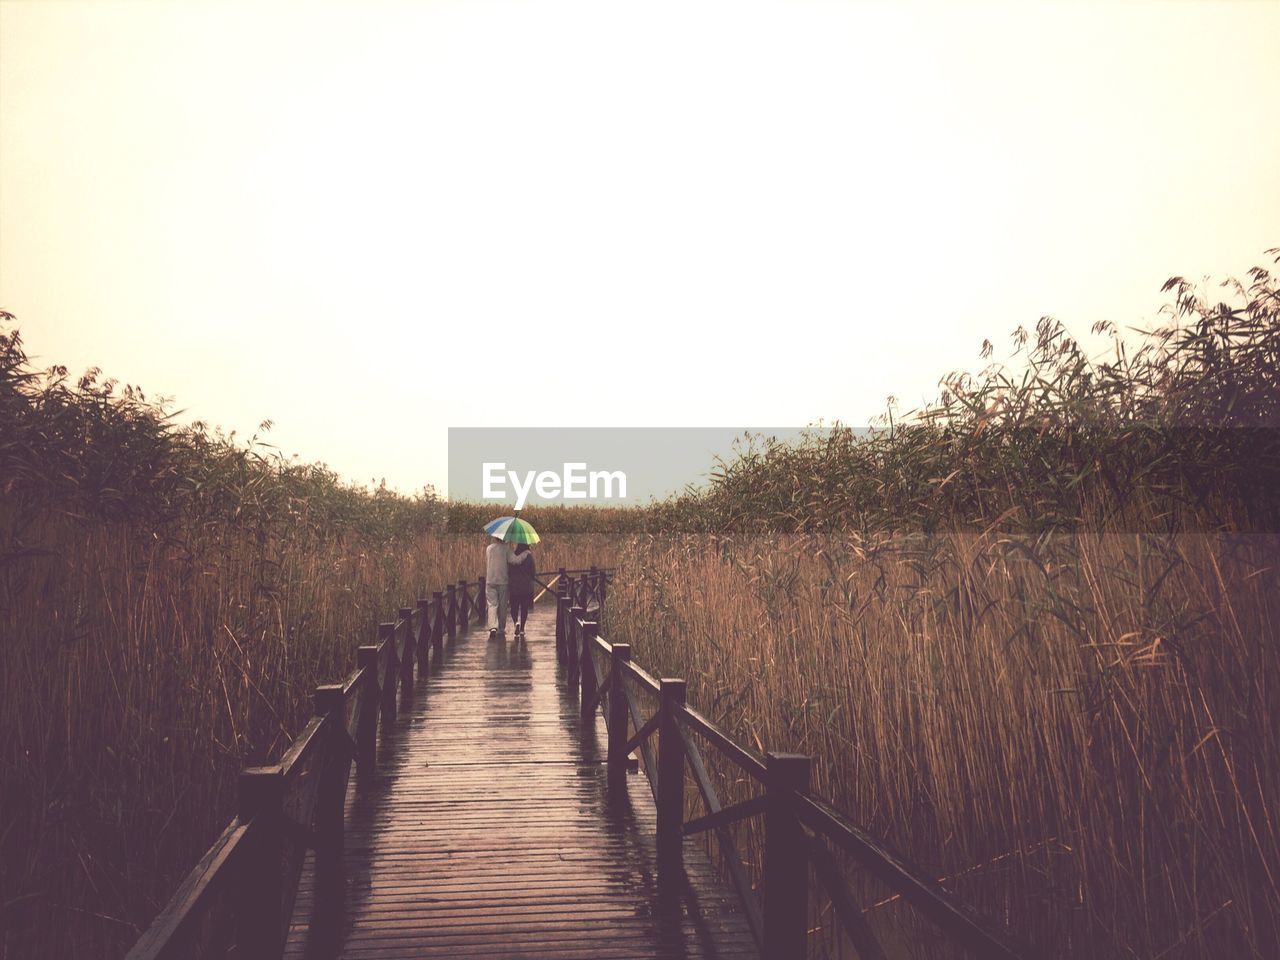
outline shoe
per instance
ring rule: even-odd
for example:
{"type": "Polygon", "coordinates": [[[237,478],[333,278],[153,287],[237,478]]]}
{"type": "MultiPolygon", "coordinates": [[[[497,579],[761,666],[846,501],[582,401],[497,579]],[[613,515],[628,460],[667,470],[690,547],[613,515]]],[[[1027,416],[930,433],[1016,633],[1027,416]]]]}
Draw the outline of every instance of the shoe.
{"type": "Polygon", "coordinates": [[[498,632],[495,627],[489,630],[489,639],[492,640],[497,638],[498,632]]]}

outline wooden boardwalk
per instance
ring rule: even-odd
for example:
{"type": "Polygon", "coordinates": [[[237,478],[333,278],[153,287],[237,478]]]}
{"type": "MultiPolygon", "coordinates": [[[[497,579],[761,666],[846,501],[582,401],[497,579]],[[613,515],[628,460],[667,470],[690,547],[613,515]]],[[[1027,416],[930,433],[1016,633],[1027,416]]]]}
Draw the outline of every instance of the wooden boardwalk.
{"type": "Polygon", "coordinates": [[[630,646],[606,642],[591,608],[604,602],[611,573],[594,568],[557,572],[557,605],[537,607],[527,641],[493,638],[469,624],[481,608],[485,581],[451,584],[378,626],[378,643],[357,648],[357,666],[342,682],[314,688],[314,714],[275,764],[240,770],[237,812],[128,953],[126,960],[242,958],[313,960],[455,957],[503,960],[687,960],[758,957],[781,960],[855,952],[865,960],[886,960],[880,937],[907,944],[896,926],[879,932],[846,876],[853,862],[930,921],[950,944],[985,960],[1019,960],[1031,956],[924,873],[809,788],[811,757],[744,747],[687,701],[685,680],[654,677],[631,660],[630,646]],[[764,833],[759,871],[746,869],[731,826],[757,816],[764,833]],[[721,885],[694,837],[711,835],[734,892],[721,885]],[[726,806],[717,783],[728,777],[748,795],[726,806]],[[644,773],[627,772],[630,750],[644,755],[644,773]],[[689,800],[701,798],[702,814],[689,819],[689,800]],[[722,769],[709,773],[708,750],[722,769]]]}
{"type": "Polygon", "coordinates": [[[576,693],[565,682],[555,654],[555,605],[535,605],[525,642],[491,640],[479,625],[448,645],[439,669],[417,684],[412,708],[403,710],[381,748],[376,774],[354,782],[349,794],[344,860],[348,902],[344,916],[312,918],[313,886],[309,867],[300,886],[285,956],[327,958],[615,958],[756,958],[758,954],[736,896],[716,878],[699,844],[685,840],[686,884],[679,894],[659,896],[655,874],[655,807],[643,774],[628,774],[627,798],[610,803],[606,787],[606,732],[598,711],[590,725],[581,719],[576,693]]]}

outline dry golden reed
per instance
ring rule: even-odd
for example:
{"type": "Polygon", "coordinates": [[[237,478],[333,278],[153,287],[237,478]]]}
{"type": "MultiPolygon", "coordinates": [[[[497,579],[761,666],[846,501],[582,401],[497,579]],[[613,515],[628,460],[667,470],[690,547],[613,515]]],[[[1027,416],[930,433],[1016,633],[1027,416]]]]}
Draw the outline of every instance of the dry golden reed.
{"type": "MultiPolygon", "coordinates": [[[[199,425],[176,426],[166,407],[93,371],[73,380],[63,368],[32,371],[8,315],[0,313],[0,790],[0,957],[117,957],[123,954],[231,816],[238,768],[275,758],[307,719],[313,687],[342,678],[353,667],[356,646],[375,641],[377,624],[431,591],[482,572],[483,534],[446,535],[446,507],[428,490],[415,498],[343,484],[327,467],[285,459],[257,437],[243,443],[199,425]]],[[[538,551],[542,566],[602,563],[610,553],[597,537],[552,537],[538,551]]]]}
{"type": "MultiPolygon", "coordinates": [[[[484,537],[429,533],[380,545],[351,536],[326,542],[273,533],[262,539],[234,528],[212,529],[208,538],[171,544],[129,524],[58,517],[26,531],[41,551],[0,568],[0,741],[4,765],[3,956],[117,957],[131,944],[232,814],[237,771],[276,758],[309,716],[313,687],[340,679],[354,667],[356,646],[376,641],[376,623],[447,583],[480,575],[484,537]]],[[[537,550],[542,566],[602,562],[613,553],[601,537],[553,537],[537,550]]]]}
{"type": "MultiPolygon", "coordinates": [[[[950,533],[865,540],[854,537],[787,535],[732,540],[639,538],[628,549],[607,610],[607,637],[632,644],[635,660],[658,673],[689,678],[690,702],[717,718],[741,742],[761,748],[805,752],[814,758],[814,788],[1047,957],[1202,958],[1273,955],[1280,914],[1280,714],[1275,705],[1280,672],[1275,643],[1280,620],[1280,547],[1275,536],[1084,534],[1038,539],[1006,534],[950,533]]],[[[949,955],[884,889],[862,881],[862,900],[877,928],[907,956],[949,955]]],[[[831,948],[830,916],[815,921],[815,954],[831,948]]],[[[759,864],[760,836],[743,829],[749,861],[759,864]]],[[[734,799],[746,796],[747,784],[729,775],[725,787],[734,799]]]]}
{"type": "MultiPolygon", "coordinates": [[[[712,486],[633,511],[528,510],[534,524],[572,534],[540,549],[540,566],[618,565],[605,636],[632,644],[638,663],[691,681],[691,700],[745,743],[812,754],[816,789],[1049,957],[1271,958],[1280,939],[1280,710],[1276,709],[1280,488],[1280,288],[1266,268],[1256,267],[1218,303],[1175,276],[1170,325],[1096,363],[1050,318],[1017,337],[1018,363],[945,378],[938,402],[858,437],[846,429],[794,445],[765,444],[720,465],[712,486]]],[[[246,443],[175,419],[134,386],[30,368],[9,314],[0,314],[0,956],[119,957],[229,817],[237,768],[276,756],[305,718],[313,685],[341,677],[377,624],[431,589],[478,574],[484,508],[349,486],[324,466],[284,459],[256,437],[246,443]]],[[[898,901],[854,874],[869,915],[896,955],[947,956],[898,901]]],[[[817,903],[813,952],[839,951],[824,904],[817,903]]],[[[758,824],[739,828],[751,864],[759,865],[758,824]]],[[[739,798],[748,785],[725,776],[726,796],[739,798]]]]}

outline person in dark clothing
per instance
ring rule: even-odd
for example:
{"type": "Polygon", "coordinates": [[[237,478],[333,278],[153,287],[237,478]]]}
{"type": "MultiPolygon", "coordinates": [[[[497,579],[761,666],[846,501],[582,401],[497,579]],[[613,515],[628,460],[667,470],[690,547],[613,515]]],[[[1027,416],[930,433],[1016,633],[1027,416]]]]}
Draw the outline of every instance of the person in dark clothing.
{"type": "Polygon", "coordinates": [[[508,595],[517,639],[525,636],[525,623],[533,601],[534,578],[536,573],[533,555],[527,544],[516,544],[515,554],[508,562],[508,595]]]}

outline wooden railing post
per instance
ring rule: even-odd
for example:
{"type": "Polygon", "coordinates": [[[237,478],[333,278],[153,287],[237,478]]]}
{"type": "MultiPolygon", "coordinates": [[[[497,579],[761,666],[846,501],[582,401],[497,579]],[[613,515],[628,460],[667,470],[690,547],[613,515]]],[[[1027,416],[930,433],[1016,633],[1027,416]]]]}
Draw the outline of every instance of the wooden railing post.
{"type": "Polygon", "coordinates": [[[767,752],[766,757],[766,790],[764,867],[763,871],[764,899],[763,909],[764,939],[763,960],[788,960],[805,957],[807,952],[808,890],[808,867],[805,838],[792,802],[795,794],[808,794],[811,760],[805,755],[767,752]]]}
{"type": "Polygon", "coordinates": [[[601,570],[598,575],[599,578],[597,591],[599,604],[602,609],[605,605],[608,576],[606,572],[601,570]]]}
{"type": "Polygon", "coordinates": [[[274,958],[281,956],[287,919],[284,914],[283,823],[284,779],[280,766],[247,768],[241,771],[238,786],[237,812],[241,824],[254,823],[254,840],[243,863],[242,874],[233,888],[237,901],[237,955],[249,958],[274,958]]]}
{"type": "Polygon", "coordinates": [[[592,565],[590,569],[588,582],[590,583],[588,600],[584,602],[584,606],[592,598],[596,599],[598,604],[599,597],[598,593],[599,587],[599,574],[597,566],[592,565]]]}
{"type": "Polygon", "coordinates": [[[457,627],[458,633],[466,633],[469,628],[470,620],[470,602],[468,581],[464,579],[458,581],[459,609],[457,627]]]}
{"type": "Polygon", "coordinates": [[[415,647],[417,654],[417,667],[419,676],[427,677],[430,673],[431,617],[431,601],[425,598],[421,598],[416,601],[416,606],[419,619],[417,638],[415,647]]]}
{"type": "Polygon", "coordinates": [[[476,619],[478,624],[482,625],[486,623],[488,615],[487,604],[487,580],[485,576],[478,577],[478,589],[476,601],[476,619]]]}
{"type": "Polygon", "coordinates": [[[397,657],[395,647],[395,623],[380,623],[378,635],[380,649],[385,644],[387,662],[380,675],[381,697],[381,724],[384,733],[390,729],[396,716],[397,657]]]}
{"type": "Polygon", "coordinates": [[[557,592],[554,599],[556,604],[555,639],[555,644],[557,661],[563,664],[565,660],[563,648],[563,603],[557,584],[557,592]]]}
{"type": "MultiPolygon", "coordinates": [[[[572,639],[577,636],[574,632],[574,626],[571,620],[566,620],[565,628],[566,648],[567,657],[571,666],[576,666],[578,661],[576,640],[572,639]]],[[[565,591],[564,595],[568,601],[568,610],[570,617],[574,608],[578,605],[574,598],[574,578],[568,575],[563,582],[565,591]]]]}
{"type": "Polygon", "coordinates": [[[611,794],[617,794],[625,791],[627,770],[628,714],[625,686],[626,678],[625,665],[630,662],[631,650],[629,644],[614,644],[611,648],[611,675],[608,705],[608,733],[607,778],[608,789],[611,794]]]}
{"type": "Polygon", "coordinates": [[[431,639],[433,655],[436,660],[437,668],[443,649],[443,641],[445,616],[444,595],[442,591],[434,591],[432,595],[433,612],[432,635],[431,639]]]}
{"type": "Polygon", "coordinates": [[[401,657],[400,668],[401,708],[404,709],[412,699],[414,682],[415,642],[412,619],[413,612],[410,607],[398,608],[398,615],[404,624],[404,649],[401,657]]]}
{"type": "Polygon", "coordinates": [[[660,699],[659,752],[657,776],[657,857],[658,879],[660,884],[669,883],[683,874],[682,858],[684,811],[684,747],[679,729],[676,708],[684,705],[686,698],[686,680],[663,677],[660,681],[660,699]]]}
{"type": "Polygon", "coordinates": [[[578,622],[575,617],[575,607],[571,598],[566,597],[567,602],[566,613],[566,650],[569,662],[569,673],[572,685],[577,686],[579,681],[578,676],[581,666],[579,658],[578,622]]]}
{"type": "Polygon", "coordinates": [[[337,911],[342,906],[344,889],[343,864],[345,798],[351,758],[346,730],[345,701],[343,685],[320,685],[314,692],[314,713],[324,718],[325,742],[316,800],[316,849],[315,860],[317,905],[324,916],[337,911]]]}
{"type": "Polygon", "coordinates": [[[449,584],[446,589],[447,608],[445,626],[447,638],[451,641],[455,639],[457,630],[457,589],[455,584],[449,584]]]}
{"type": "Polygon", "coordinates": [[[571,600],[561,592],[556,599],[557,608],[556,623],[556,650],[558,661],[563,664],[568,664],[570,660],[568,646],[569,613],[571,606],[571,600]]]}
{"type": "Polygon", "coordinates": [[[581,715],[584,719],[593,716],[596,706],[593,702],[595,698],[597,681],[592,650],[596,633],[596,624],[585,620],[586,610],[580,606],[571,609],[571,617],[575,622],[575,628],[578,638],[579,683],[581,715]]]}
{"type": "Polygon", "coordinates": [[[357,665],[366,672],[366,689],[360,692],[358,701],[360,713],[357,719],[356,745],[357,751],[357,770],[359,774],[369,774],[376,768],[376,749],[380,694],[380,679],[378,675],[378,646],[364,645],[357,649],[357,665]]]}

